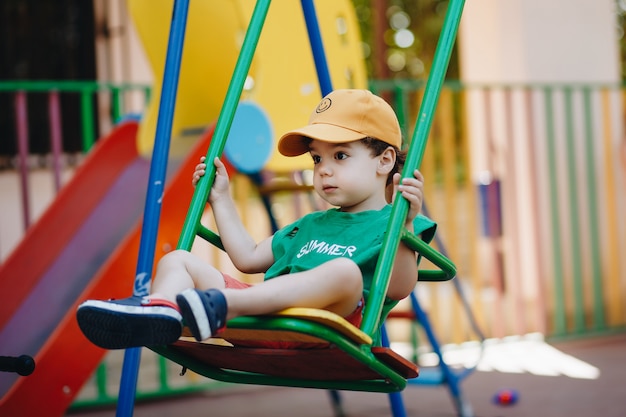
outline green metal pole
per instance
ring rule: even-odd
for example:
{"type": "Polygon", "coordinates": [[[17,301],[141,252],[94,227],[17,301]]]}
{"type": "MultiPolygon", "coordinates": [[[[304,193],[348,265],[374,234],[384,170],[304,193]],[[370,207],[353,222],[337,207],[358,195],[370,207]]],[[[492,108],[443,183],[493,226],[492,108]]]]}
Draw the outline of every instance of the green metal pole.
{"type": "Polygon", "coordinates": [[[580,332],[584,330],[585,319],[584,318],[584,301],[582,276],[583,268],[579,218],[578,193],[579,182],[577,178],[576,145],[574,132],[573,97],[573,92],[570,87],[566,87],[564,91],[565,95],[565,113],[566,143],[568,182],[570,214],[571,249],[572,249],[574,310],[574,326],[575,330],[580,332]]]}
{"type": "Polygon", "coordinates": [[[556,167],[556,145],[553,101],[551,88],[544,88],[544,94],[546,125],[546,142],[548,158],[549,174],[549,186],[550,210],[552,229],[552,254],[554,274],[554,332],[557,334],[565,334],[567,329],[564,301],[564,282],[562,264],[562,259],[563,253],[560,232],[560,214],[558,198],[558,185],[556,167]]]}
{"type": "MultiPolygon", "coordinates": [[[[416,123],[414,134],[402,174],[403,178],[412,176],[415,168],[420,166],[422,160],[440,93],[447,69],[463,10],[464,0],[451,0],[448,6],[430,74],[416,123]]],[[[408,202],[403,198],[396,198],[393,206],[387,233],[388,238],[384,240],[372,283],[370,297],[365,307],[363,323],[361,328],[367,335],[373,335],[378,327],[378,322],[388,285],[388,281],[396,255],[399,240],[408,209],[408,202]]]]}
{"type": "Polygon", "coordinates": [[[82,125],[82,137],[83,151],[88,153],[95,141],[95,126],[93,113],[92,94],[91,90],[86,89],[81,92],[81,118],[83,122],[82,125]]]}
{"type": "Polygon", "coordinates": [[[394,88],[394,95],[395,109],[401,129],[403,137],[407,137],[409,131],[408,120],[409,120],[406,102],[407,101],[405,92],[401,85],[396,85],[394,88]]]}
{"type": "Polygon", "coordinates": [[[151,100],[152,92],[152,91],[151,87],[147,87],[143,89],[144,95],[144,99],[145,107],[147,107],[151,100]]]}
{"type": "Polygon", "coordinates": [[[196,236],[201,227],[200,219],[217,171],[212,161],[217,157],[221,156],[234,116],[262,29],[270,4],[272,0],[259,0],[256,4],[250,22],[225,98],[206,157],[207,168],[206,173],[199,181],[194,192],[178,243],[177,249],[190,250],[196,236]]]}
{"type": "Polygon", "coordinates": [[[585,119],[585,148],[587,180],[587,186],[588,194],[586,200],[589,208],[590,248],[591,255],[593,299],[593,322],[594,330],[600,330],[605,328],[605,321],[603,295],[602,281],[603,277],[601,264],[600,243],[600,231],[598,209],[596,170],[594,145],[593,124],[593,110],[591,96],[591,91],[588,86],[583,89],[585,119]]]}
{"type": "Polygon", "coordinates": [[[111,105],[112,119],[115,124],[122,115],[123,110],[122,107],[122,101],[121,88],[118,86],[112,86],[111,89],[111,105]]]}
{"type": "Polygon", "coordinates": [[[111,398],[107,391],[108,380],[107,369],[105,362],[101,362],[96,371],[96,378],[97,398],[98,402],[104,402],[111,398]]]}

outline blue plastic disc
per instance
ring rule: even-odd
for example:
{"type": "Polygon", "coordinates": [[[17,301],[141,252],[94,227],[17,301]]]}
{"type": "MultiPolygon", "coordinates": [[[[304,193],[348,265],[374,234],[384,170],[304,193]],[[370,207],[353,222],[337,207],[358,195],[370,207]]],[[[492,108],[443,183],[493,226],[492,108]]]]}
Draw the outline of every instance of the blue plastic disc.
{"type": "Polygon", "coordinates": [[[237,171],[248,174],[260,172],[271,156],[273,147],[273,130],[271,122],[264,110],[256,103],[243,101],[238,104],[227,140],[225,144],[224,151],[225,156],[237,171]]]}

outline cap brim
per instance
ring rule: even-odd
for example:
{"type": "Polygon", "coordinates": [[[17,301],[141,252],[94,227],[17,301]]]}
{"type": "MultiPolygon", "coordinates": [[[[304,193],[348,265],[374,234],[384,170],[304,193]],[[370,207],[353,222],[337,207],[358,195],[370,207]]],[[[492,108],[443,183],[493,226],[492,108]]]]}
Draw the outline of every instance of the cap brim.
{"type": "Polygon", "coordinates": [[[281,137],[278,142],[278,150],[283,155],[292,157],[301,155],[309,151],[308,143],[303,138],[308,138],[333,143],[341,143],[354,141],[362,139],[367,136],[362,133],[334,125],[321,123],[316,123],[288,132],[281,137]]]}

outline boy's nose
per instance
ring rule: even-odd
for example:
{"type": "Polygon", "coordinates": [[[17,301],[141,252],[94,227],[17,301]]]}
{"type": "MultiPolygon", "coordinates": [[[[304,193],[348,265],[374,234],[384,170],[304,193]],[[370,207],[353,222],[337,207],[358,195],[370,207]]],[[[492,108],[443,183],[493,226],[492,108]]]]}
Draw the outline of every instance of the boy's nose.
{"type": "Polygon", "coordinates": [[[332,171],[329,165],[327,164],[321,163],[317,165],[319,175],[326,176],[331,175],[332,171]]]}

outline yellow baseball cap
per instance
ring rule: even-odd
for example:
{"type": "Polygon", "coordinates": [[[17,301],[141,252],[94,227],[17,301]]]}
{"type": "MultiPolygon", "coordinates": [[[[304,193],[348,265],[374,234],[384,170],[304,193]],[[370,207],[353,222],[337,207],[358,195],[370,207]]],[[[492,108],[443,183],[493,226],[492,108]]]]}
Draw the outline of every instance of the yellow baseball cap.
{"type": "Polygon", "coordinates": [[[309,151],[308,143],[303,138],[308,138],[333,143],[341,143],[354,141],[369,137],[374,138],[394,146],[399,149],[402,143],[402,136],[398,120],[394,111],[386,101],[367,90],[355,89],[340,89],[332,92],[323,98],[310,116],[309,124],[301,128],[286,133],[278,140],[278,151],[285,156],[298,156],[309,151]]]}

